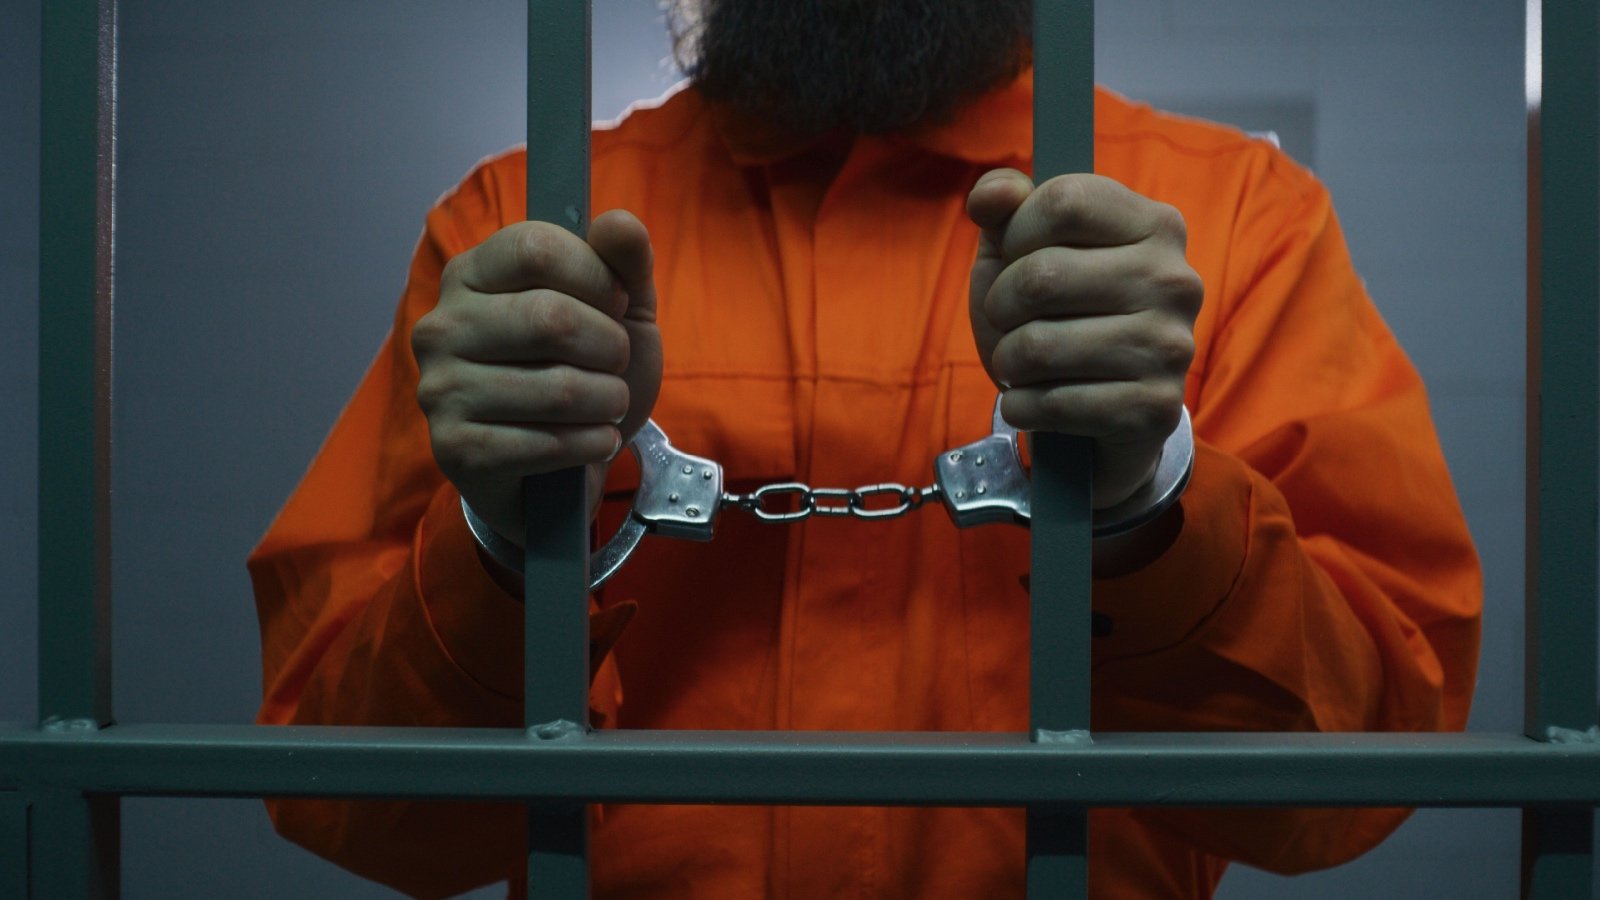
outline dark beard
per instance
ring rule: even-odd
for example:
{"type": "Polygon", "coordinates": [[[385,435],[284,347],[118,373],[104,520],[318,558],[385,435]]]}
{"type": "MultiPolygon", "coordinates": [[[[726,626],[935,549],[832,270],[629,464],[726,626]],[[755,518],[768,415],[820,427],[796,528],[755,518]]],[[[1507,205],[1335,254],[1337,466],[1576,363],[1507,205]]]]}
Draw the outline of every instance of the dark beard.
{"type": "Polygon", "coordinates": [[[1030,62],[1031,0],[669,0],[668,17],[681,65],[703,95],[806,136],[841,127],[860,133],[887,133],[916,123],[946,121],[963,103],[1019,74],[1030,62]]]}

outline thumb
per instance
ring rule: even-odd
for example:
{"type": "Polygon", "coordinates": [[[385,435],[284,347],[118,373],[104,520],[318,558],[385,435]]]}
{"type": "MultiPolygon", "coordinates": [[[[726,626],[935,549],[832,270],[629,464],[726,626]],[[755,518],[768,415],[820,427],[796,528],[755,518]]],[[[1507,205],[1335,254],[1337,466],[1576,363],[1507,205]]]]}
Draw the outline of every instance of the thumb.
{"type": "Polygon", "coordinates": [[[629,336],[629,362],[623,377],[629,387],[630,407],[618,428],[624,440],[631,440],[650,415],[660,390],[663,360],[660,334],[656,324],[657,297],[653,279],[653,251],[646,228],[633,214],[622,210],[611,210],[597,217],[591,225],[588,237],[589,243],[618,279],[627,295],[628,304],[620,319],[629,336]]]}
{"type": "Polygon", "coordinates": [[[988,171],[979,178],[968,196],[967,211],[970,218],[983,231],[984,241],[998,255],[1002,235],[1012,216],[1032,192],[1035,185],[1024,173],[1014,169],[1004,168],[988,171]]]}
{"type": "Polygon", "coordinates": [[[623,210],[611,210],[596,218],[589,228],[588,242],[621,283],[629,299],[624,318],[629,320],[654,322],[656,314],[656,295],[653,280],[653,252],[647,229],[633,214],[623,210]]]}
{"type": "Polygon", "coordinates": [[[969,217],[981,230],[977,251],[970,274],[969,287],[969,317],[980,358],[993,379],[991,355],[1001,335],[990,323],[985,307],[985,301],[992,286],[1007,264],[1002,251],[1004,232],[1012,217],[1032,190],[1033,185],[1026,175],[1014,169],[998,169],[989,171],[979,178],[968,197],[967,210],[969,217]]]}

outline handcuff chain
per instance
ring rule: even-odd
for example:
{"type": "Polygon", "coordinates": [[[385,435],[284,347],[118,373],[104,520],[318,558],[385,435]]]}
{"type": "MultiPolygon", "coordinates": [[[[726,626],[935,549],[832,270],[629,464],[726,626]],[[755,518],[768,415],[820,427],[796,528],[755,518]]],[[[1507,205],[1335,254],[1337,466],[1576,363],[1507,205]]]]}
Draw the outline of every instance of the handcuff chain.
{"type": "Polygon", "coordinates": [[[723,508],[739,508],[765,522],[780,523],[801,521],[812,516],[837,517],[851,517],[869,520],[898,518],[918,509],[931,500],[939,500],[941,492],[937,484],[916,488],[897,483],[880,483],[851,489],[839,488],[814,488],[801,482],[782,482],[765,485],[747,494],[723,493],[721,504],[723,508]],[[776,511],[769,508],[769,503],[787,496],[797,497],[798,506],[792,510],[776,511]],[[869,507],[869,501],[890,496],[895,500],[893,506],[869,507]]]}
{"type": "MultiPolygon", "coordinates": [[[[941,501],[959,529],[991,522],[1031,525],[1031,487],[1019,450],[1017,432],[1002,418],[997,398],[990,435],[935,457],[935,483],[919,489],[896,483],[880,483],[851,489],[814,487],[798,482],[770,483],[748,494],[724,492],[721,466],[713,460],[675,450],[655,421],[647,421],[627,446],[640,465],[641,479],[629,515],[607,543],[590,557],[591,591],[599,587],[621,567],[646,533],[699,541],[712,540],[717,512],[728,507],[743,509],[764,522],[795,522],[815,516],[890,519],[901,517],[933,500],[941,501]],[[781,511],[771,509],[771,500],[792,495],[799,506],[781,511]],[[889,506],[868,506],[885,498],[893,501],[889,506]]],[[[1155,478],[1121,504],[1093,512],[1095,537],[1114,536],[1154,519],[1179,498],[1193,469],[1194,447],[1189,414],[1185,407],[1178,427],[1166,440],[1155,478]]],[[[496,543],[492,529],[481,525],[463,499],[463,512],[481,548],[511,571],[520,571],[521,551],[503,539],[496,543]]]]}

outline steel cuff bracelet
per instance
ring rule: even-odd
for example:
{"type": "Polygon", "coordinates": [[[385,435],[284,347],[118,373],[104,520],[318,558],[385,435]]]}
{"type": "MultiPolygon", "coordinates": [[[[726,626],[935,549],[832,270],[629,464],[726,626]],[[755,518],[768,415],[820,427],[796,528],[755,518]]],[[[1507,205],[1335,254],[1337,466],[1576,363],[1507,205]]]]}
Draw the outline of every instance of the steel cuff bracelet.
{"type": "MultiPolygon", "coordinates": [[[[621,568],[647,533],[698,541],[711,541],[719,511],[738,507],[768,522],[796,521],[815,515],[875,519],[899,517],[938,497],[958,528],[990,523],[1031,524],[1030,486],[1022,458],[1017,430],[1005,422],[996,399],[990,436],[940,454],[934,461],[935,483],[921,489],[886,483],[853,489],[815,488],[796,482],[771,484],[745,495],[724,492],[722,467],[716,461],[678,451],[654,420],[647,421],[628,445],[640,466],[640,483],[629,514],[617,532],[590,557],[591,590],[598,588],[621,568]],[[766,501],[782,494],[799,496],[800,508],[777,512],[766,509],[766,501]],[[892,506],[872,505],[879,498],[893,499],[892,506]]],[[[1165,442],[1155,475],[1141,488],[1119,504],[1093,511],[1092,530],[1096,539],[1123,534],[1155,519],[1180,498],[1193,470],[1194,448],[1190,415],[1184,407],[1179,424],[1165,442]]],[[[463,499],[462,510],[473,536],[494,561],[515,572],[521,572],[523,551],[484,523],[463,499]]]]}

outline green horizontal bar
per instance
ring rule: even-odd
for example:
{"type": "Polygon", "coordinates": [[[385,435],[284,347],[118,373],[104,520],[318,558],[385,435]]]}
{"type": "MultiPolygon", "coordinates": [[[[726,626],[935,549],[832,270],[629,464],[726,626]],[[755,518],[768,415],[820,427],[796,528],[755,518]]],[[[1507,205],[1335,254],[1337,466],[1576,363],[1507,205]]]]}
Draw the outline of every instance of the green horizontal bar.
{"type": "Polygon", "coordinates": [[[1002,806],[1047,805],[1118,806],[1400,805],[1446,806],[1600,805],[1600,743],[1544,743],[1509,734],[1096,734],[1094,743],[1033,743],[1022,733],[901,733],[605,731],[549,741],[532,741],[515,729],[405,729],[207,725],[119,725],[97,732],[52,734],[20,726],[0,726],[0,790],[24,786],[66,788],[105,794],[244,797],[273,795],[560,800],[592,802],[1002,806]]]}

